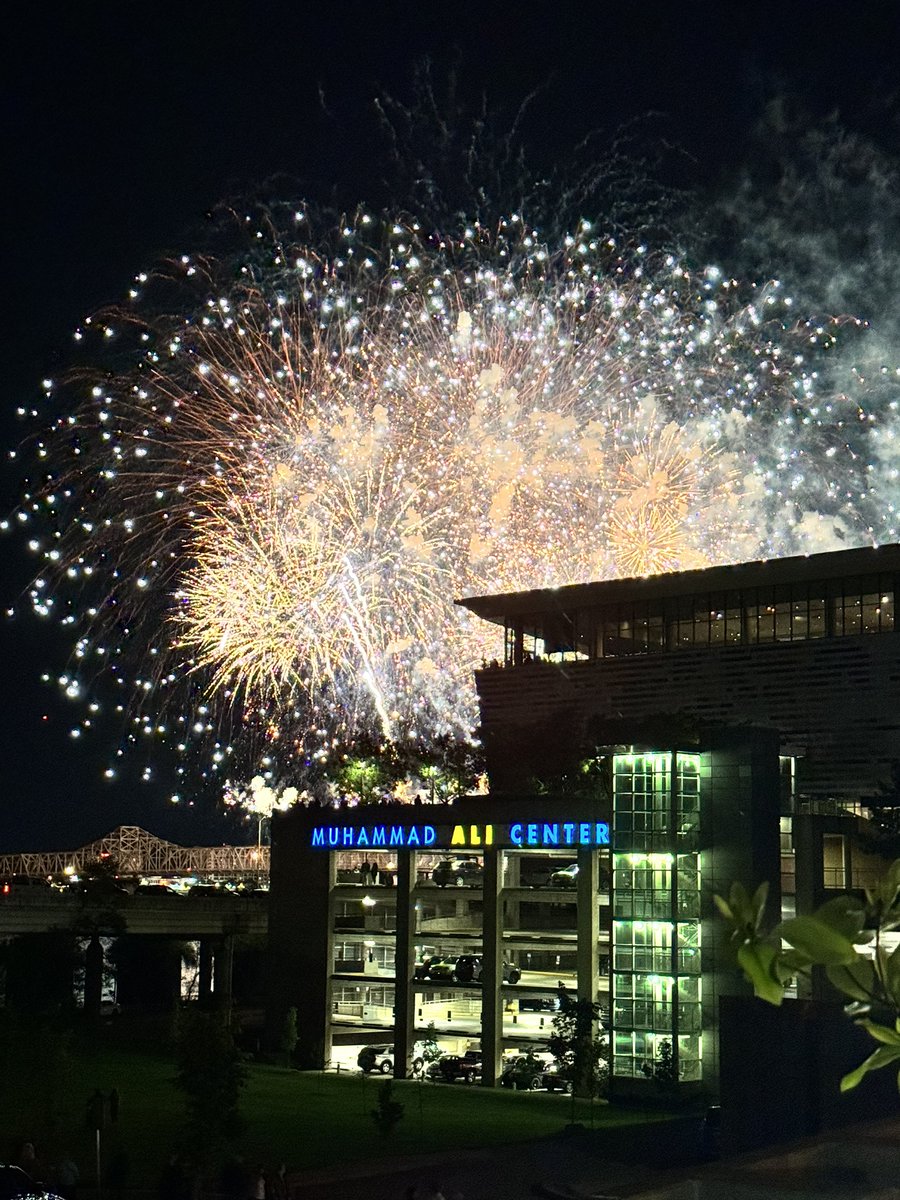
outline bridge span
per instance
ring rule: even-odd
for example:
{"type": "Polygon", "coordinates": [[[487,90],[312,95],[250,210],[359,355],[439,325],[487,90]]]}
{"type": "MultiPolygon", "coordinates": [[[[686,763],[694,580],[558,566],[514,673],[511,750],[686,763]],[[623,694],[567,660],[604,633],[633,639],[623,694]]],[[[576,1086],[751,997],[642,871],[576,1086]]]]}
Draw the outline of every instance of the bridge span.
{"type": "Polygon", "coordinates": [[[186,847],[161,839],[137,826],[121,826],[106,835],[75,850],[0,854],[0,878],[18,875],[45,877],[80,874],[88,864],[99,861],[110,861],[116,864],[119,874],[138,877],[151,876],[171,877],[182,876],[268,879],[269,869],[269,847],[262,845],[240,846],[186,847]]]}
{"type": "MultiPolygon", "coordinates": [[[[195,879],[202,881],[225,880],[266,884],[269,872],[269,849],[265,846],[186,847],[158,838],[138,826],[121,826],[105,836],[74,850],[0,854],[0,940],[6,960],[6,1003],[15,992],[20,998],[36,985],[35,964],[25,952],[17,956],[15,948],[63,933],[84,943],[84,1011],[95,1019],[101,1013],[107,939],[138,936],[175,943],[199,943],[198,1001],[230,1010],[235,939],[266,935],[268,924],[267,892],[241,895],[230,891],[174,894],[50,887],[48,883],[83,876],[92,863],[106,863],[128,887],[143,880],[195,879]]],[[[181,955],[176,955],[166,968],[162,984],[173,1003],[180,993],[181,955]]],[[[131,972],[131,995],[136,1001],[143,986],[140,969],[131,972]]],[[[61,960],[57,972],[61,980],[68,970],[69,995],[72,987],[71,967],[61,960]]],[[[121,999],[122,981],[117,967],[117,980],[121,999]]]]}

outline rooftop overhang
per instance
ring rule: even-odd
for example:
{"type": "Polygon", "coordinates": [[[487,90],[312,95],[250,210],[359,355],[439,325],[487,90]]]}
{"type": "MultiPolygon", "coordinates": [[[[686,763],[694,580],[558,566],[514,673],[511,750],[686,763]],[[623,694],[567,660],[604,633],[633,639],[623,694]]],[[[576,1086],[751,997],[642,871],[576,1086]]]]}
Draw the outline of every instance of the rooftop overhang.
{"type": "Polygon", "coordinates": [[[577,610],[628,601],[638,601],[801,582],[824,581],[857,575],[900,573],[900,544],[862,547],[819,554],[748,562],[635,578],[616,579],[457,599],[456,603],[484,619],[500,624],[510,617],[559,612],[568,614],[577,610]]]}

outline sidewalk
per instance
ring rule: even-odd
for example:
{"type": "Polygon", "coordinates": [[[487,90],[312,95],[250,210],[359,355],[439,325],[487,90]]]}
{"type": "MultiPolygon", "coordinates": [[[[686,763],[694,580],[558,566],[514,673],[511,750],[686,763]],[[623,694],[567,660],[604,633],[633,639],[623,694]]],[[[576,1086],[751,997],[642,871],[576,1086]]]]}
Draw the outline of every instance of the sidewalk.
{"type": "Polygon", "coordinates": [[[417,1185],[424,1191],[438,1183],[448,1200],[458,1192],[467,1200],[529,1200],[532,1196],[559,1197],[590,1197],[608,1194],[624,1197],[657,1184],[674,1173],[683,1178],[685,1154],[696,1146],[696,1117],[603,1131],[575,1130],[539,1140],[493,1148],[410,1157],[299,1174],[288,1179],[292,1197],[298,1200],[402,1200],[409,1185],[417,1185]]]}

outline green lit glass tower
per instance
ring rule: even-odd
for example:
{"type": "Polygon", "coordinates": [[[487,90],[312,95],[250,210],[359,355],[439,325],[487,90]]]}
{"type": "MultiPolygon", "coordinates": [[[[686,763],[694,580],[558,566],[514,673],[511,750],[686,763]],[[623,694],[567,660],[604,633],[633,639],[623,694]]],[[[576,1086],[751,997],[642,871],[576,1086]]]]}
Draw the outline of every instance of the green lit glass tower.
{"type": "Polygon", "coordinates": [[[699,842],[702,755],[676,751],[661,753],[616,754],[613,761],[613,949],[610,1013],[613,1081],[657,1079],[670,1084],[702,1081],[703,1013],[701,958],[701,861],[699,842]]]}

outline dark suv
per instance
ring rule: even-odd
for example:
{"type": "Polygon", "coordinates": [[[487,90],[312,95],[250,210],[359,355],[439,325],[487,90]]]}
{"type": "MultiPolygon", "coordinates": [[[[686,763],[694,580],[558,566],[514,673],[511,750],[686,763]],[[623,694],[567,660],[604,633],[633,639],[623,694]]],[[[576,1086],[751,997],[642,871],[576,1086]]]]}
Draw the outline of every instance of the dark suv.
{"type": "MultiPolygon", "coordinates": [[[[376,1071],[385,1075],[393,1073],[394,1063],[394,1048],[393,1043],[364,1046],[360,1051],[357,1058],[357,1066],[366,1074],[376,1071]]],[[[414,1044],[410,1065],[413,1074],[419,1074],[424,1066],[424,1059],[425,1043],[418,1041],[414,1044]]]]}
{"type": "Polygon", "coordinates": [[[544,1059],[531,1054],[519,1056],[506,1064],[500,1076],[500,1086],[516,1090],[540,1090],[543,1086],[542,1077],[549,1063],[544,1059]]]}
{"type": "MultiPolygon", "coordinates": [[[[479,982],[482,974],[482,959],[478,956],[463,955],[456,961],[455,978],[460,982],[479,982]]],[[[513,964],[504,960],[502,964],[502,982],[514,985],[518,983],[521,977],[521,971],[513,964]]]]}
{"type": "Polygon", "coordinates": [[[501,1086],[519,1090],[545,1090],[550,1092],[559,1091],[571,1094],[572,1084],[558,1064],[551,1060],[530,1054],[516,1058],[504,1068],[500,1080],[501,1086]]]}
{"type": "Polygon", "coordinates": [[[393,1063],[394,1051],[393,1044],[384,1044],[366,1046],[358,1054],[357,1063],[360,1069],[367,1074],[376,1070],[383,1074],[391,1074],[393,1070],[393,1063]]]}
{"type": "Polygon", "coordinates": [[[441,860],[432,871],[431,876],[432,882],[441,887],[451,885],[460,886],[480,886],[483,881],[483,865],[475,858],[458,858],[441,860]]]}
{"type": "MultiPolygon", "coordinates": [[[[432,959],[428,969],[428,976],[431,980],[464,983],[480,983],[482,972],[482,957],[475,955],[462,955],[455,959],[451,957],[432,959]]],[[[518,967],[504,960],[502,967],[502,982],[514,985],[521,979],[521,973],[518,967]]]]}
{"type": "Polygon", "coordinates": [[[461,1081],[470,1085],[482,1076],[482,1055],[480,1051],[470,1051],[462,1055],[444,1055],[437,1061],[437,1071],[440,1077],[448,1082],[461,1081]]]}

